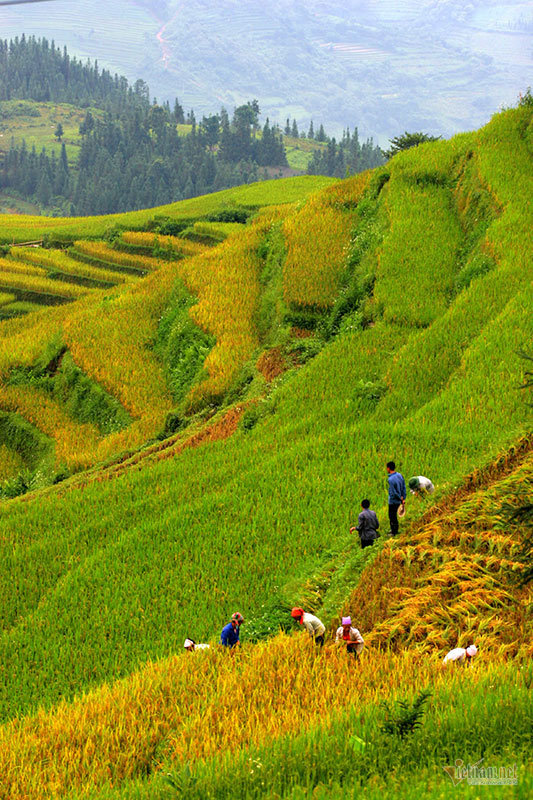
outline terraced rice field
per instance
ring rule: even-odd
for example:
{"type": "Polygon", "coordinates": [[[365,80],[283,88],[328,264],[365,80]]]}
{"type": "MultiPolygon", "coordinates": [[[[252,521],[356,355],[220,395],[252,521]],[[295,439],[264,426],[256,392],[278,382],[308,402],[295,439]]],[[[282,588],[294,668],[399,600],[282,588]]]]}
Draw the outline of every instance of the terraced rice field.
{"type": "MultiPolygon", "coordinates": [[[[532,439],[525,379],[529,364],[516,353],[530,346],[532,330],[533,121],[530,107],[500,113],[483,130],[409,150],[371,174],[348,179],[294,203],[265,208],[219,245],[180,259],[171,238],[167,258],[140,261],[148,274],[0,325],[0,459],[20,471],[3,483],[0,553],[0,660],[3,691],[0,695],[0,797],[4,800],[123,800],[173,797],[261,800],[267,791],[283,800],[377,800],[402,792],[402,797],[458,797],[447,770],[460,763],[516,766],[517,796],[530,794],[531,585],[520,585],[528,566],[522,547],[526,524],[507,515],[531,498],[532,439]],[[432,497],[409,497],[397,539],[386,537],[387,501],[385,463],[393,457],[405,476],[427,474],[437,487],[432,497]],[[366,496],[382,521],[382,538],[364,551],[349,531],[366,496]],[[349,612],[365,637],[365,649],[358,663],[332,641],[341,614],[349,612]],[[322,650],[289,623],[293,605],[301,605],[324,619],[327,643],[322,650]],[[231,655],[216,646],[221,627],[237,608],[245,615],[241,649],[231,655]],[[480,650],[472,666],[450,670],[441,663],[445,651],[474,639],[480,650]],[[185,636],[212,644],[208,652],[182,653],[185,636]]],[[[78,243],[75,248],[88,259],[133,257],[102,238],[78,243]]],[[[30,271],[18,275],[34,283],[62,258],[58,252],[40,265],[23,261],[4,259],[30,271]]],[[[114,231],[116,243],[144,249],[156,240],[114,231]]],[[[1,290],[2,309],[15,292],[1,290]]]]}

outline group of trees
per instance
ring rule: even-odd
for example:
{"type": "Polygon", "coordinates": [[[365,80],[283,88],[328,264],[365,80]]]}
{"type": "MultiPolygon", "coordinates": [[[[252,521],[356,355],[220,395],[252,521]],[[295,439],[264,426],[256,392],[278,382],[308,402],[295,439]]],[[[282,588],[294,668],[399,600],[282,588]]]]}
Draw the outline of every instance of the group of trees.
{"type": "MultiPolygon", "coordinates": [[[[64,199],[69,196],[71,191],[72,181],[64,143],[62,144],[60,158],[53,152],[49,157],[43,149],[38,155],[34,147],[29,151],[24,142],[21,147],[13,147],[6,153],[0,176],[0,186],[15,188],[23,197],[37,200],[41,204],[46,207],[50,205],[54,197],[64,199]]],[[[65,214],[74,213],[74,209],[68,206],[64,208],[65,214]]]]}
{"type": "Polygon", "coordinates": [[[297,122],[294,118],[291,125],[291,118],[287,118],[284,130],[284,134],[287,136],[291,136],[294,138],[303,138],[320,142],[326,142],[328,138],[322,123],[317,131],[315,131],[313,119],[311,121],[307,132],[301,131],[300,133],[297,122]]]}
{"type": "MultiPolygon", "coordinates": [[[[125,79],[100,70],[97,64],[83,64],[46,41],[23,37],[9,43],[0,41],[0,99],[24,99],[73,103],[88,109],[80,128],[81,144],[77,166],[69,169],[63,144],[60,159],[53,153],[13,145],[4,156],[0,171],[0,188],[14,189],[26,198],[36,200],[44,206],[55,205],[62,213],[82,215],[117,212],[162,204],[260,179],[266,175],[264,168],[287,166],[281,131],[266,121],[260,132],[258,101],[250,102],[236,109],[231,120],[226,111],[203,118],[198,124],[192,111],[187,116],[177,99],[173,105],[152,103],[145,83],[138,80],[132,88],[125,79]],[[182,122],[192,126],[188,135],[178,136],[177,126],[182,122]]],[[[59,142],[63,136],[62,126],[58,125],[54,133],[59,142]]]]}
{"type": "Polygon", "coordinates": [[[109,109],[117,112],[132,105],[149,106],[148,86],[140,79],[131,88],[126,78],[112,75],[109,71],[99,69],[98,63],[84,63],[68,55],[66,48],[62,50],[46,39],[27,38],[23,35],[10,41],[0,39],[0,100],[29,99],[41,102],[62,102],[84,107],[90,106],[109,109]]]}
{"type": "Polygon", "coordinates": [[[101,117],[89,110],[80,128],[82,135],[81,146],[76,170],[69,170],[63,142],[60,159],[45,152],[28,151],[25,145],[14,147],[6,154],[0,174],[0,187],[16,189],[26,197],[33,197],[45,206],[53,199],[63,212],[80,215],[110,213],[158,205],[261,179],[260,167],[286,165],[285,153],[280,135],[266,121],[260,137],[253,137],[251,125],[241,125],[238,108],[231,123],[227,116],[219,123],[219,131],[214,130],[213,117],[197,125],[193,120],[191,133],[180,138],[172,113],[163,106],[149,106],[146,110],[138,107],[119,116],[105,111],[101,117]]]}
{"type": "Polygon", "coordinates": [[[308,174],[327,175],[341,178],[349,174],[353,174],[379,166],[384,163],[383,154],[379,146],[375,145],[371,137],[361,144],[359,140],[357,127],[351,134],[348,128],[343,134],[342,138],[337,142],[335,138],[328,138],[325,147],[315,151],[308,167],[308,174]]]}
{"type": "MultiPolygon", "coordinates": [[[[82,215],[119,212],[162,204],[268,177],[287,164],[282,132],[277,125],[259,124],[260,109],[256,99],[236,108],[231,118],[225,109],[197,120],[193,111],[186,113],[178,100],[160,105],[151,101],[147,85],[141,79],[131,87],[125,78],[100,70],[96,62],[84,64],[46,40],[22,37],[10,42],[0,40],[0,100],[22,99],[71,103],[88,109],[80,128],[81,144],[78,162],[69,168],[64,143],[60,155],[12,145],[0,164],[0,188],[15,190],[25,197],[56,208],[62,213],[82,215]],[[180,137],[177,126],[184,123],[190,124],[190,131],[180,137]]],[[[381,152],[370,139],[360,145],[357,133],[345,132],[341,141],[329,138],[321,125],[316,135],[311,121],[307,137],[324,144],[314,154],[308,170],[311,174],[323,174],[341,177],[382,163],[381,152]]],[[[286,121],[292,135],[299,135],[296,122],[286,121]]],[[[59,123],[54,134],[59,142],[64,136],[62,127],[59,123]]]]}

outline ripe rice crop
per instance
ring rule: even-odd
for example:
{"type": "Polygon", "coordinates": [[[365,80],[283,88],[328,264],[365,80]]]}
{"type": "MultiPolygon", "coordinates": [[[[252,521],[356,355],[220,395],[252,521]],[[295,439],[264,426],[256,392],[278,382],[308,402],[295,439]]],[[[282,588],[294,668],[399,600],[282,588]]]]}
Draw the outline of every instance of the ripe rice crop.
{"type": "MultiPolygon", "coordinates": [[[[42,351],[44,342],[51,340],[60,331],[65,317],[72,312],[73,306],[69,305],[49,307],[43,306],[41,311],[23,319],[4,321],[0,326],[0,341],[2,345],[0,349],[0,378],[5,379],[9,371],[16,366],[29,366],[34,363],[42,351]]],[[[88,294],[78,302],[80,305],[89,301],[92,297],[88,294]]]]}
{"type": "Polygon", "coordinates": [[[122,234],[121,238],[125,243],[141,247],[153,247],[157,245],[163,248],[169,248],[185,257],[197,255],[205,250],[205,246],[200,243],[174,236],[170,236],[162,235],[150,232],[138,231],[127,231],[122,234]]]}
{"type": "Polygon", "coordinates": [[[172,406],[172,401],[165,384],[162,366],[148,346],[155,336],[157,324],[176,274],[174,264],[167,262],[162,269],[131,287],[128,292],[118,289],[98,302],[87,305],[65,319],[63,329],[65,341],[77,365],[118,400],[137,422],[129,428],[106,438],[100,449],[101,454],[109,452],[114,447],[139,445],[157,431],[172,406]]]}
{"type": "Polygon", "coordinates": [[[30,366],[40,354],[44,343],[57,334],[61,334],[78,367],[120,401],[136,420],[126,429],[103,438],[98,432],[69,418],[59,406],[40,394],[33,396],[31,390],[14,387],[0,389],[1,407],[19,411],[23,416],[56,440],[56,463],[64,463],[76,470],[128,448],[138,447],[161,428],[172,401],[166,390],[161,364],[146,348],[146,342],[154,336],[158,318],[175,276],[158,274],[156,286],[139,284],[140,292],[124,295],[107,293],[102,300],[100,293],[91,293],[75,307],[54,309],[26,320],[21,324],[2,322],[0,334],[5,333],[10,347],[3,349],[0,361],[0,374],[6,375],[15,366],[30,366]]]}
{"type": "Polygon", "coordinates": [[[215,235],[222,239],[226,238],[231,235],[242,232],[243,223],[233,222],[210,222],[206,223],[202,222],[196,222],[194,225],[194,230],[201,233],[205,231],[206,233],[215,235]]]}
{"type": "Polygon", "coordinates": [[[17,412],[41,431],[55,441],[55,463],[57,467],[65,463],[70,469],[77,470],[89,466],[94,460],[96,445],[101,436],[95,427],[86,424],[82,425],[70,419],[57,403],[53,401],[43,392],[37,392],[31,388],[23,387],[8,387],[0,386],[0,408],[5,411],[17,412]]]}
{"type": "Polygon", "coordinates": [[[280,636],[268,644],[246,651],[238,661],[216,651],[193,657],[176,656],[148,667],[122,682],[100,688],[72,704],[63,703],[50,713],[42,712],[19,723],[0,727],[0,766],[3,776],[1,797],[16,800],[30,795],[36,800],[63,795],[76,788],[86,790],[110,781],[114,784],[137,775],[158,744],[160,756],[179,763],[214,757],[221,750],[259,742],[318,723],[323,717],[352,705],[352,693],[356,690],[360,709],[403,691],[409,691],[431,679],[441,684],[444,679],[439,670],[404,654],[396,657],[374,651],[355,673],[352,661],[343,653],[332,650],[317,659],[305,638],[280,636]],[[235,715],[234,704],[236,692],[240,699],[240,715],[235,715]]]}
{"type": "Polygon", "coordinates": [[[367,187],[370,179],[370,172],[360,174],[311,197],[298,212],[287,217],[283,227],[287,248],[287,256],[284,266],[283,284],[285,301],[289,304],[326,308],[332,305],[336,297],[354,222],[354,208],[367,187]]]}
{"type": "Polygon", "coordinates": [[[110,265],[115,264],[122,266],[132,267],[141,271],[152,271],[156,269],[160,266],[161,261],[146,256],[127,253],[119,250],[115,250],[105,242],[79,240],[74,243],[75,251],[95,258],[110,265]]]}
{"type": "Polygon", "coordinates": [[[15,241],[35,240],[44,235],[51,233],[77,238],[100,238],[112,227],[118,225],[122,227],[142,230],[154,216],[164,216],[173,219],[193,220],[234,205],[257,207],[300,201],[303,197],[338,182],[337,180],[323,176],[305,176],[290,178],[245,185],[151,209],[91,217],[52,217],[16,215],[0,215],[0,242],[10,244],[15,241]]]}
{"type": "Polygon", "coordinates": [[[200,221],[195,223],[183,233],[183,237],[194,241],[196,237],[199,242],[205,241],[209,245],[222,241],[229,235],[241,231],[242,227],[242,223],[220,223],[200,221]]]}
{"type": "MultiPolygon", "coordinates": [[[[441,694],[432,732],[435,736],[451,713],[454,730],[486,733],[488,688],[495,684],[499,704],[521,679],[530,641],[529,596],[512,597],[506,570],[517,572],[515,545],[493,519],[497,505],[518,495],[525,474],[516,472],[507,489],[483,484],[488,504],[461,486],[462,503],[450,504],[447,494],[467,473],[502,452],[528,428],[527,408],[519,391],[525,369],[515,350],[526,347],[531,335],[531,217],[521,185],[529,180],[509,168],[509,150],[498,146],[494,154],[507,168],[479,159],[479,171],[503,209],[486,232],[494,251],[494,266],[458,293],[451,264],[445,262],[446,299],[437,293],[436,318],[423,329],[413,302],[409,320],[387,314],[388,298],[373,326],[348,325],[311,360],[278,383],[256,427],[201,448],[175,446],[180,458],[157,458],[156,443],[140,469],[122,469],[116,481],[105,481],[103,469],[83,490],[72,481],[3,505],[0,544],[0,660],[5,691],[0,696],[0,766],[8,797],[68,796],[98,791],[136,796],[127,780],[185,764],[214,794],[222,795],[219,761],[211,785],[196,758],[227,757],[229,797],[237,769],[245,787],[252,773],[239,749],[312,728],[309,737],[277,765],[289,771],[287,793],[300,781],[313,792],[320,773],[326,785],[341,764],[362,763],[343,748],[340,722],[326,771],[321,772],[328,735],[317,737],[316,726],[358,702],[366,719],[376,717],[381,699],[406,696],[431,681],[436,692],[450,684],[450,694],[441,694]],[[173,656],[188,635],[213,640],[228,615],[238,607],[252,623],[264,617],[274,635],[283,609],[300,601],[333,625],[341,606],[353,614],[370,646],[356,672],[330,647],[316,659],[304,639],[274,636],[257,648],[245,645],[238,661],[212,650],[204,660],[173,656]],[[362,497],[369,496],[385,528],[387,510],[385,462],[394,457],[405,475],[426,473],[436,484],[435,507],[426,518],[424,501],[409,500],[401,537],[368,553],[348,533],[362,497]],[[478,664],[460,675],[439,669],[444,649],[475,634],[483,644],[478,664]],[[486,715],[472,723],[456,693],[466,684],[478,698],[469,708],[486,715]],[[516,190],[500,189],[499,180],[514,183],[516,190]],[[513,654],[509,670],[501,663],[513,654]]],[[[150,347],[175,280],[181,276],[198,298],[196,314],[201,325],[217,332],[218,360],[200,399],[212,397],[209,381],[224,386],[249,348],[257,364],[255,318],[264,264],[257,251],[272,222],[260,219],[214,252],[166,265],[134,286],[93,293],[70,308],[37,315],[33,324],[1,323],[0,366],[33,362],[50,335],[61,329],[71,349],[81,343],[76,362],[138,415],[131,429],[96,443],[96,458],[145,441],[167,410],[162,373],[150,347]]],[[[382,212],[388,202],[391,226],[383,245],[389,269],[395,263],[391,243],[410,230],[409,249],[434,254],[408,210],[405,225],[399,211],[403,196],[434,200],[439,225],[455,219],[455,196],[443,178],[459,150],[442,142],[443,165],[428,173],[428,146],[420,174],[415,172],[416,150],[394,167],[377,200],[382,212]]],[[[393,756],[434,754],[432,737],[402,741],[393,756]]],[[[420,281],[420,309],[427,312],[434,292],[434,260],[426,258],[427,280],[420,281]]],[[[519,134],[512,148],[524,170],[525,144],[519,134]]],[[[350,200],[341,194],[340,211],[351,215],[350,200]]],[[[511,740],[515,720],[501,712],[511,740]]],[[[452,734],[444,749],[455,757],[452,734]]],[[[134,453],[128,461],[137,467],[143,459],[134,453]]],[[[145,797],[158,796],[148,782],[145,797]]],[[[69,446],[83,454],[83,441],[69,446]]],[[[471,147],[487,132],[467,140],[471,147]]]]}
{"type": "Polygon", "coordinates": [[[10,303],[15,300],[15,295],[3,292],[0,292],[0,306],[3,306],[10,303]]]}
{"type": "MultiPolygon", "coordinates": [[[[55,296],[71,300],[75,300],[89,291],[86,287],[75,286],[41,277],[41,270],[36,267],[15,264],[12,262],[7,262],[5,267],[6,271],[0,265],[0,283],[3,288],[9,288],[16,289],[23,292],[26,291],[38,294],[55,296]],[[10,265],[10,271],[7,271],[7,264],[10,265]],[[14,268],[11,270],[11,263],[14,268]]],[[[42,269],[43,276],[47,273],[42,269]]]]}
{"type": "Polygon", "coordinates": [[[15,300],[3,309],[7,311],[16,312],[20,314],[25,314],[34,312],[42,310],[44,308],[41,304],[24,300],[18,301],[15,300]]]}
{"type": "Polygon", "coordinates": [[[525,440],[526,456],[517,456],[518,464],[507,476],[498,475],[498,479],[461,499],[457,504],[432,515],[425,524],[417,525],[408,537],[396,546],[386,549],[372,565],[350,598],[348,607],[359,609],[359,618],[366,629],[374,629],[368,641],[376,645],[397,649],[407,647],[433,653],[436,647],[443,651],[475,641],[482,648],[509,657],[528,645],[522,633],[528,623],[526,608],[531,589],[518,590],[509,585],[509,575],[524,568],[513,559],[519,548],[515,534],[510,533],[501,514],[502,503],[527,492],[533,464],[533,455],[525,440]]]}
{"type": "Polygon", "coordinates": [[[260,295],[259,273],[262,265],[257,250],[261,238],[277,216],[276,210],[260,216],[252,226],[246,227],[238,238],[230,238],[216,248],[193,259],[177,263],[179,273],[189,289],[198,297],[198,303],[190,308],[189,314],[196,324],[216,337],[216,343],[204,362],[208,377],[190,391],[189,408],[194,408],[222,395],[259,344],[254,318],[260,295]]]}
{"type": "Polygon", "coordinates": [[[93,280],[108,282],[115,284],[129,280],[130,276],[124,273],[91,266],[68,256],[64,251],[58,250],[38,248],[21,248],[13,248],[10,254],[10,258],[39,266],[46,270],[63,273],[68,275],[79,276],[93,280]]]}
{"type": "Polygon", "coordinates": [[[5,258],[0,258],[0,278],[7,274],[18,275],[23,275],[43,277],[47,277],[47,272],[43,268],[27,263],[17,263],[5,258]]]}
{"type": "MultiPolygon", "coordinates": [[[[341,743],[352,742],[352,735],[369,748],[375,739],[382,748],[396,748],[395,758],[409,758],[405,742],[378,736],[383,717],[382,702],[414,697],[423,687],[435,696],[433,715],[424,720],[423,750],[438,741],[440,728],[453,716],[445,748],[457,741],[459,720],[469,716],[483,720],[482,707],[489,701],[492,716],[512,692],[523,737],[527,729],[527,714],[517,711],[526,693],[527,676],[522,677],[523,661],[508,666],[498,659],[458,676],[443,668],[438,660],[421,659],[414,653],[393,654],[370,650],[354,669],[353,659],[334,647],[317,656],[303,636],[277,636],[266,644],[246,650],[236,660],[221,652],[182,654],[151,665],[118,684],[103,686],[71,704],[62,703],[50,713],[43,712],[0,729],[0,766],[3,776],[2,799],[69,797],[114,785],[113,797],[159,797],[154,781],[167,768],[196,770],[214,784],[227,772],[234,775],[222,797],[234,797],[236,778],[253,782],[253,770],[259,771],[257,797],[261,797],[261,773],[271,757],[276,760],[268,785],[280,770],[309,778],[326,759],[330,768],[338,768],[341,743]],[[134,794],[128,782],[147,771],[156,774],[134,794]],[[240,715],[235,715],[235,696],[240,696],[240,715]],[[262,758],[249,757],[260,748],[262,758]],[[299,744],[293,740],[298,734],[305,739],[299,744]],[[308,757],[314,743],[317,752],[308,757]],[[289,735],[294,747],[286,746],[289,735]]],[[[505,736],[511,735],[513,720],[503,713],[497,724],[505,726],[505,736]]],[[[347,747],[346,765],[357,756],[353,743],[347,747]]],[[[200,787],[194,797],[213,796],[200,787]]]]}

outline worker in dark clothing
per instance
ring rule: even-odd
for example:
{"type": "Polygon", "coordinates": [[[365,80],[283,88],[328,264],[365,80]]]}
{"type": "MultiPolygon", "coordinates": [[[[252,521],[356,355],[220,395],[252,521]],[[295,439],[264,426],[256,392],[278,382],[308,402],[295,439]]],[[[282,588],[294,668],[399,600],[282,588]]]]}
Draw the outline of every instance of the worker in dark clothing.
{"type": "Polygon", "coordinates": [[[373,545],[379,535],[378,531],[379,523],[376,513],[370,509],[370,500],[364,499],[361,504],[363,509],[358,516],[358,525],[350,528],[351,533],[357,530],[360,538],[362,548],[373,545]]]}
{"type": "Polygon", "coordinates": [[[222,630],[220,642],[222,646],[232,649],[240,645],[240,627],[244,620],[243,616],[238,611],[232,615],[231,620],[222,630]]]}
{"type": "Polygon", "coordinates": [[[405,509],[406,488],[405,481],[401,473],[396,471],[395,462],[389,461],[386,466],[388,475],[388,501],[390,528],[390,533],[393,537],[397,535],[399,530],[398,515],[399,509],[405,509]]]}

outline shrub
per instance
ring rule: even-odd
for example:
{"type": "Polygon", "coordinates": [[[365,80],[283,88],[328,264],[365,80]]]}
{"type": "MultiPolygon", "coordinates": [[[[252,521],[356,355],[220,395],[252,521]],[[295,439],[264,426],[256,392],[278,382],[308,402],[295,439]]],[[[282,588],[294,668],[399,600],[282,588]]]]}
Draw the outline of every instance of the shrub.
{"type": "Polygon", "coordinates": [[[422,690],[411,704],[406,700],[398,700],[395,704],[395,708],[391,708],[388,704],[383,703],[386,710],[386,718],[381,728],[382,731],[389,734],[398,736],[402,739],[422,726],[422,718],[425,712],[424,706],[431,695],[431,691],[422,690]]]}
{"type": "Polygon", "coordinates": [[[246,208],[234,208],[222,209],[221,211],[207,215],[206,220],[214,222],[224,222],[245,224],[256,208],[246,208]]]}

